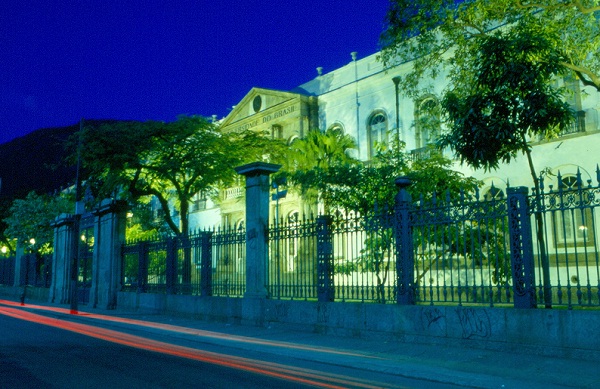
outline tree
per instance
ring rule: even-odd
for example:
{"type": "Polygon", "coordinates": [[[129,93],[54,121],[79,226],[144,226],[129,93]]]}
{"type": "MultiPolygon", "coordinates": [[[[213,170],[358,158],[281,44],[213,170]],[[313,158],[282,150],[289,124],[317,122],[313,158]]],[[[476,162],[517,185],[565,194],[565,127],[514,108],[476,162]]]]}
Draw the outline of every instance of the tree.
{"type": "MultiPolygon", "coordinates": [[[[288,157],[284,161],[284,166],[280,174],[289,177],[292,185],[297,186],[304,198],[317,200],[319,197],[326,202],[329,187],[325,184],[316,189],[314,183],[318,176],[325,174],[328,170],[337,166],[346,166],[358,163],[351,155],[352,150],[356,149],[356,144],[353,138],[346,134],[338,127],[332,127],[325,131],[314,129],[308,132],[304,138],[295,140],[290,146],[288,157]]],[[[325,203],[324,206],[326,213],[329,205],[325,203]]]]}
{"type": "MultiPolygon", "coordinates": [[[[169,123],[155,122],[123,122],[95,127],[85,127],[76,141],[90,185],[96,188],[96,198],[112,197],[117,192],[134,203],[144,196],[152,196],[158,200],[166,222],[173,234],[185,241],[190,234],[189,217],[189,207],[193,196],[199,193],[209,194],[232,182],[235,176],[234,167],[263,155],[267,144],[274,144],[261,134],[256,132],[224,133],[203,118],[196,117],[180,117],[177,121],[169,123]],[[171,211],[171,205],[177,209],[178,223],[171,211]]],[[[191,282],[191,248],[184,242],[182,278],[185,285],[191,282]]],[[[270,148],[272,153],[277,151],[277,144],[270,148]]]]}
{"type": "Polygon", "coordinates": [[[34,192],[30,192],[25,199],[16,199],[10,208],[9,215],[3,220],[7,225],[5,233],[8,237],[17,240],[19,245],[31,245],[35,251],[41,254],[46,254],[52,252],[54,236],[54,230],[51,224],[61,213],[67,213],[73,210],[73,202],[63,195],[53,196],[39,195],[34,192]]]}
{"type": "MultiPolygon", "coordinates": [[[[482,39],[481,45],[470,67],[474,70],[471,90],[449,91],[441,102],[447,114],[450,131],[440,137],[439,146],[452,148],[461,159],[475,168],[493,169],[498,167],[500,162],[509,162],[521,153],[526,155],[537,200],[541,196],[537,174],[534,166],[529,138],[541,136],[548,138],[554,136],[571,122],[573,114],[559,92],[551,87],[550,80],[562,71],[563,54],[555,49],[550,41],[528,29],[517,28],[504,32],[497,32],[482,39]]],[[[545,303],[548,308],[551,302],[548,258],[545,252],[542,216],[538,213],[536,219],[545,286],[545,303]]]]}
{"type": "Polygon", "coordinates": [[[210,193],[232,181],[235,176],[234,167],[248,160],[258,158],[268,141],[260,134],[251,132],[239,133],[223,133],[214,125],[199,117],[180,117],[177,121],[169,123],[157,122],[122,122],[95,127],[84,127],[80,142],[83,165],[87,172],[88,181],[95,191],[98,198],[114,196],[115,190],[133,202],[144,196],[153,196],[159,201],[167,224],[176,236],[186,236],[189,232],[189,208],[192,197],[198,193],[210,193]],[[174,205],[178,209],[179,224],[173,216],[170,208],[174,205]]]}
{"type": "Polygon", "coordinates": [[[14,244],[11,244],[11,238],[6,234],[6,230],[8,226],[4,219],[10,215],[10,206],[12,205],[12,201],[8,198],[4,197],[0,197],[0,247],[6,247],[7,252],[10,252],[11,255],[14,254],[15,250],[14,244]]]}
{"type": "Polygon", "coordinates": [[[363,221],[366,234],[360,257],[336,266],[336,272],[348,274],[355,271],[373,273],[376,279],[375,291],[378,302],[386,302],[386,287],[390,270],[393,239],[393,231],[388,216],[394,205],[394,200],[397,190],[392,183],[399,176],[408,175],[416,182],[410,190],[415,198],[422,193],[428,194],[427,198],[449,192],[453,196],[474,191],[478,182],[471,178],[465,178],[459,173],[451,170],[452,162],[433,149],[429,159],[412,162],[405,152],[403,143],[396,141],[389,145],[378,145],[378,151],[375,157],[367,163],[362,162],[334,164],[322,169],[313,169],[308,172],[297,172],[305,177],[304,184],[320,192],[323,199],[329,206],[329,212],[338,209],[358,213],[363,221]]]}
{"type": "MultiPolygon", "coordinates": [[[[481,38],[487,37],[500,27],[505,30],[516,28],[527,30],[551,43],[551,47],[564,54],[560,61],[560,65],[572,72],[583,84],[600,91],[600,56],[596,55],[600,49],[600,2],[596,0],[541,0],[537,1],[519,0],[500,0],[496,1],[480,0],[393,0],[386,17],[387,27],[381,37],[382,50],[380,58],[387,67],[413,60],[413,69],[402,77],[399,85],[414,97],[418,97],[422,88],[430,89],[441,71],[446,70],[455,88],[464,81],[468,85],[472,77],[469,65],[477,54],[481,38]],[[430,82],[425,85],[421,84],[427,77],[430,82]]],[[[535,63],[544,62],[544,57],[534,59],[535,63]]]]}

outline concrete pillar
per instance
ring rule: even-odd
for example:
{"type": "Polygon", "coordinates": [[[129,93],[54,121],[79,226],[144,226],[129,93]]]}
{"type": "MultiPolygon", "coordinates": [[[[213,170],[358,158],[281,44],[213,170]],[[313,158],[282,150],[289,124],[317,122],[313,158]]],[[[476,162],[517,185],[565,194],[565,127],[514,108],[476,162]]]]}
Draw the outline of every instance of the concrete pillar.
{"type": "Polygon", "coordinates": [[[236,172],[246,177],[246,288],[245,297],[254,298],[266,298],[268,294],[266,287],[268,268],[268,245],[267,238],[269,218],[270,192],[269,175],[279,170],[281,166],[262,162],[256,162],[235,168],[236,172]]]}
{"type": "Polygon", "coordinates": [[[73,241],[73,217],[68,214],[62,214],[56,218],[53,224],[54,232],[54,242],[53,265],[51,279],[51,284],[49,294],[49,302],[55,303],[66,304],[70,301],[70,273],[72,257],[73,241]]]}
{"type": "Polygon", "coordinates": [[[94,235],[95,243],[92,270],[92,283],[90,293],[90,302],[94,308],[115,309],[117,301],[117,293],[121,287],[122,260],[121,255],[121,247],[125,239],[126,203],[109,199],[102,201],[100,205],[93,213],[96,218],[96,223],[94,235]]]}

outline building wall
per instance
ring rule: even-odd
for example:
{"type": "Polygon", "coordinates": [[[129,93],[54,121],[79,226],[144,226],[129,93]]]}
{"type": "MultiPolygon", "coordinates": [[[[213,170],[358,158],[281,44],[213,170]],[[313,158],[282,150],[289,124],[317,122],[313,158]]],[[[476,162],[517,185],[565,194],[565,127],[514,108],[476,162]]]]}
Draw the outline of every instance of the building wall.
{"type": "MultiPolygon", "coordinates": [[[[345,133],[355,138],[359,149],[355,155],[362,160],[370,160],[369,141],[369,120],[376,112],[386,115],[389,137],[396,137],[405,142],[407,151],[419,149],[424,142],[417,133],[416,112],[417,102],[400,91],[397,97],[393,77],[407,73],[411,65],[407,63],[386,70],[377,59],[378,53],[360,59],[351,59],[348,64],[328,73],[322,74],[287,93],[254,87],[220,124],[227,130],[235,131],[248,128],[260,131],[271,131],[274,126],[281,126],[283,138],[289,141],[302,136],[310,129],[317,128],[324,130],[333,126],[341,126],[345,133]],[[258,110],[253,104],[258,95],[262,101],[258,110]],[[396,98],[398,98],[398,110],[396,110],[396,98]]],[[[547,171],[552,173],[575,174],[578,167],[586,179],[596,180],[595,168],[600,161],[595,152],[600,144],[600,93],[589,87],[584,88],[580,85],[581,90],[578,98],[571,96],[567,99],[573,102],[575,110],[585,112],[585,132],[567,135],[548,141],[534,141],[533,158],[537,172],[547,171]]],[[[488,190],[492,183],[503,190],[508,182],[512,186],[533,186],[526,159],[519,155],[512,163],[500,165],[499,169],[488,172],[481,170],[473,170],[456,159],[454,168],[467,176],[472,176],[483,181],[482,191],[488,190]]],[[[196,226],[225,223],[229,218],[215,216],[220,212],[240,220],[242,200],[236,196],[221,202],[221,209],[214,207],[210,213],[198,213],[196,226]]],[[[440,98],[446,85],[444,76],[440,75],[438,79],[425,81],[432,91],[426,97],[440,98]]],[[[305,209],[302,205],[294,206],[288,199],[285,203],[287,210],[280,215],[285,215],[294,209],[305,209]]]]}

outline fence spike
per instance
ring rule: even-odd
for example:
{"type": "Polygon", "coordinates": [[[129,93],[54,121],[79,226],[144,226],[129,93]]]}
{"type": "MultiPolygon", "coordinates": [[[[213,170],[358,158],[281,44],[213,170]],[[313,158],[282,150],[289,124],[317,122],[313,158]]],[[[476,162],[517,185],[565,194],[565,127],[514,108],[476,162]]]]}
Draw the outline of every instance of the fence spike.
{"type": "Polygon", "coordinates": [[[562,191],[563,188],[562,181],[563,178],[561,173],[560,170],[557,173],[557,181],[559,192],[563,192],[562,191]]]}

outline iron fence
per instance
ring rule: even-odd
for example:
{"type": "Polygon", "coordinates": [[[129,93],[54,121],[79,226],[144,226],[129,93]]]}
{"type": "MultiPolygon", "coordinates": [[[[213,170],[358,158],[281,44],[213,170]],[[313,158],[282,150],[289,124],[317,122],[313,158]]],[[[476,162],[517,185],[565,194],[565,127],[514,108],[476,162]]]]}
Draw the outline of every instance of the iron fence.
{"type": "Polygon", "coordinates": [[[15,258],[13,255],[12,257],[2,258],[0,260],[0,284],[2,285],[13,286],[14,282],[15,268],[15,258]]]}
{"type": "Polygon", "coordinates": [[[224,296],[239,297],[245,293],[245,231],[242,227],[235,229],[219,229],[196,232],[186,237],[157,237],[151,241],[128,242],[122,247],[122,290],[142,292],[224,296]]]}
{"type": "Polygon", "coordinates": [[[271,298],[300,299],[304,300],[317,298],[317,269],[316,265],[317,249],[317,240],[316,223],[315,219],[291,220],[280,219],[273,222],[269,231],[269,249],[267,290],[271,298]]]}
{"type": "Polygon", "coordinates": [[[413,240],[415,268],[415,292],[417,302],[434,303],[471,303],[491,305],[511,302],[512,287],[510,258],[507,204],[502,200],[469,199],[463,195],[456,199],[445,198],[442,202],[435,198],[428,204],[421,200],[411,212],[411,224],[413,228],[413,240]]]}
{"type": "Polygon", "coordinates": [[[396,278],[396,273],[395,243],[390,212],[379,212],[364,216],[359,215],[353,212],[346,213],[338,211],[332,219],[333,271],[333,282],[334,298],[340,301],[358,301],[362,302],[371,301],[383,303],[395,300],[396,278]]]}
{"type": "Polygon", "coordinates": [[[246,288],[246,230],[241,226],[237,228],[228,228],[215,230],[212,236],[212,254],[211,258],[212,270],[212,295],[219,296],[240,297],[244,295],[246,288]]]}
{"type": "Polygon", "coordinates": [[[600,202],[600,171],[597,171],[597,184],[593,186],[591,178],[584,183],[579,170],[575,175],[557,175],[556,186],[541,178],[540,183],[541,192],[539,196],[532,194],[529,198],[531,219],[534,229],[536,276],[536,289],[538,301],[546,305],[571,307],[576,306],[600,306],[600,260],[598,239],[600,231],[598,223],[600,202]]]}
{"type": "MultiPolygon", "coordinates": [[[[450,198],[410,201],[395,210],[376,212],[366,215],[338,211],[334,216],[303,220],[279,220],[270,225],[268,237],[267,291],[270,298],[330,301],[352,301],[385,303],[458,304],[533,306],[537,305],[573,307],[600,306],[600,263],[599,244],[600,170],[597,185],[593,186],[590,179],[584,186],[580,173],[568,177],[557,175],[559,185],[553,186],[540,179],[540,192],[527,195],[525,188],[507,189],[507,195],[450,198]],[[408,284],[411,296],[406,301],[401,298],[408,284]],[[515,219],[515,209],[519,208],[523,218],[515,219]],[[399,218],[405,217],[406,229],[401,228],[399,218]]],[[[153,292],[180,293],[238,297],[244,295],[246,283],[246,233],[243,227],[238,229],[212,230],[192,235],[184,240],[172,238],[124,245],[123,250],[123,289],[153,292]]]]}

